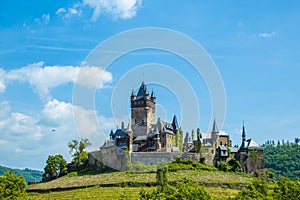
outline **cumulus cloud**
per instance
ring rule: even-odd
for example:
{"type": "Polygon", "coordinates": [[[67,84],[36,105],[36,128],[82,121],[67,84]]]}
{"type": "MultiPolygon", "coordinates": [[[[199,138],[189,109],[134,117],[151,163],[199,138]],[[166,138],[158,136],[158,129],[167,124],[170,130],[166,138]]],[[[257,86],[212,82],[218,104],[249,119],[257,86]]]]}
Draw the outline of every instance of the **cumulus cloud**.
{"type": "MultiPolygon", "coordinates": [[[[73,139],[87,138],[93,143],[91,149],[98,149],[103,143],[106,138],[105,135],[107,135],[111,129],[116,127],[116,123],[114,119],[98,115],[96,111],[82,108],[78,106],[74,106],[70,103],[53,99],[44,104],[43,108],[40,112],[33,116],[27,114],[16,112],[8,113],[5,118],[0,119],[0,143],[3,148],[5,148],[5,155],[10,154],[16,160],[12,160],[15,166],[21,165],[17,160],[21,158],[23,164],[27,167],[32,167],[33,164],[38,168],[42,168],[44,161],[49,154],[55,154],[59,153],[70,159],[68,152],[67,144],[73,139]],[[34,156],[36,160],[42,162],[38,164],[23,163],[24,160],[29,160],[34,156]],[[78,113],[79,119],[77,124],[74,123],[73,115],[73,111],[78,113]],[[102,125],[102,129],[98,127],[102,125]],[[76,131],[80,134],[78,136],[76,131]]],[[[0,108],[9,108],[9,102],[0,102],[0,108]]],[[[9,163],[9,159],[2,154],[0,154],[0,159],[6,163],[9,163]]]]}
{"type": "Polygon", "coordinates": [[[135,16],[136,16],[137,10],[140,6],[142,2],[142,0],[83,0],[79,3],[75,3],[72,7],[68,8],[60,8],[56,11],[56,15],[64,19],[69,19],[73,17],[74,16],[81,16],[83,12],[83,10],[87,7],[92,9],[93,13],[91,19],[92,21],[96,21],[99,17],[101,15],[109,15],[113,17],[115,19],[129,19],[135,16]]]}
{"type": "Polygon", "coordinates": [[[76,83],[82,86],[87,87],[95,87],[99,89],[103,88],[104,86],[112,81],[112,74],[99,67],[93,66],[85,66],[81,68],[77,66],[44,66],[44,62],[39,62],[37,63],[31,64],[24,67],[6,72],[2,68],[2,73],[0,69],[0,92],[5,90],[5,82],[15,81],[28,82],[34,89],[34,90],[40,97],[43,101],[47,101],[53,98],[52,97],[50,92],[53,88],[69,83],[76,83]],[[78,82],[77,77],[80,71],[80,79],[78,82]]]}
{"type": "Polygon", "coordinates": [[[276,32],[272,31],[274,32],[269,33],[263,32],[264,33],[260,33],[257,35],[261,38],[271,38],[275,36],[276,36],[276,32]]]}
{"type": "Polygon", "coordinates": [[[12,141],[21,141],[26,139],[35,140],[40,140],[42,135],[41,133],[41,129],[37,124],[37,120],[32,117],[25,114],[19,113],[15,113],[13,112],[8,118],[0,121],[0,130],[2,134],[1,135],[4,139],[8,139],[12,141]]]}
{"type": "Polygon", "coordinates": [[[115,18],[125,19],[129,19],[137,15],[136,14],[137,9],[141,4],[141,0],[83,0],[83,5],[84,5],[88,6],[94,10],[92,18],[93,21],[97,20],[100,14],[102,14],[102,13],[111,15],[115,18]]]}

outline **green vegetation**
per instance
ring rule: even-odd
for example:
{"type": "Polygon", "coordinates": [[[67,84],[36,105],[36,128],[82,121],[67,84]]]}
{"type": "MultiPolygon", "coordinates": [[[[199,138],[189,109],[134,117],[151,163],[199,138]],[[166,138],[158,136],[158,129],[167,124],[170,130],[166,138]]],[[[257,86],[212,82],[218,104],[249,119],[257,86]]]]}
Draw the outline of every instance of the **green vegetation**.
{"type": "Polygon", "coordinates": [[[204,188],[204,187],[197,185],[193,184],[193,182],[188,179],[184,179],[184,181],[179,183],[175,187],[169,186],[168,181],[168,168],[166,165],[165,167],[158,169],[156,175],[156,181],[158,186],[156,190],[148,191],[148,192],[142,189],[139,195],[139,199],[143,200],[162,199],[170,200],[177,199],[195,199],[195,197],[198,199],[207,199],[207,200],[211,199],[210,195],[208,194],[204,188]]]}
{"type": "Polygon", "coordinates": [[[229,161],[225,162],[221,162],[219,168],[221,170],[225,172],[242,172],[242,169],[240,163],[235,159],[230,159],[229,161]]]}
{"type": "Polygon", "coordinates": [[[280,144],[280,142],[278,142],[276,146],[273,142],[267,142],[264,148],[265,160],[264,159],[265,164],[265,168],[274,173],[275,173],[275,177],[278,179],[282,176],[288,177],[289,178],[293,180],[300,179],[300,146],[296,143],[288,143],[290,142],[280,144]]]}
{"type": "Polygon", "coordinates": [[[67,162],[63,157],[62,155],[56,155],[52,156],[50,155],[47,160],[46,163],[46,165],[44,169],[45,172],[43,176],[43,181],[47,181],[55,179],[66,174],[67,172],[67,162]]]}
{"type": "Polygon", "coordinates": [[[19,177],[14,174],[11,173],[11,172],[7,172],[1,176],[0,177],[0,199],[26,199],[27,197],[26,190],[25,192],[26,184],[26,183],[23,177],[21,176],[19,177]]]}
{"type": "Polygon", "coordinates": [[[160,168],[156,173],[140,173],[118,172],[104,173],[93,175],[82,175],[78,172],[72,172],[67,175],[49,182],[30,185],[27,190],[30,196],[39,199],[120,199],[118,198],[138,199],[141,192],[140,198],[147,198],[152,195],[163,195],[160,188],[165,184],[164,188],[168,188],[168,194],[173,195],[172,198],[180,198],[179,194],[190,195],[206,195],[208,192],[213,198],[220,199],[226,199],[230,197],[235,197],[241,189],[249,184],[254,179],[247,174],[239,173],[222,172],[213,167],[206,166],[200,163],[178,159],[165,167],[160,168]],[[142,187],[144,191],[141,191],[142,187]]]}
{"type": "Polygon", "coordinates": [[[255,180],[248,186],[239,193],[235,198],[237,200],[249,200],[253,199],[264,200],[273,199],[280,200],[284,200],[299,199],[300,195],[300,181],[296,182],[293,181],[285,177],[282,177],[279,181],[274,183],[272,182],[267,182],[263,180],[255,180]]]}
{"type": "Polygon", "coordinates": [[[200,152],[202,145],[200,138],[201,138],[200,130],[198,127],[197,132],[197,138],[195,148],[196,153],[200,153],[200,152]]]}
{"type": "Polygon", "coordinates": [[[71,141],[68,145],[68,146],[70,149],[70,153],[71,153],[73,158],[73,162],[77,165],[80,165],[86,162],[88,158],[88,153],[85,149],[92,144],[90,142],[88,139],[82,139],[82,137],[80,141],[74,140],[71,141]]]}
{"type": "Polygon", "coordinates": [[[168,170],[174,172],[178,171],[179,170],[200,170],[213,171],[217,171],[218,169],[214,167],[210,166],[208,166],[204,164],[198,162],[194,162],[190,160],[181,160],[181,158],[177,158],[175,161],[169,164],[168,165],[168,170]]]}
{"type": "Polygon", "coordinates": [[[40,182],[42,179],[43,171],[33,170],[26,168],[23,170],[17,169],[13,169],[1,166],[0,167],[0,175],[2,175],[6,173],[7,171],[11,172],[16,175],[19,176],[23,176],[26,182],[40,182]]]}

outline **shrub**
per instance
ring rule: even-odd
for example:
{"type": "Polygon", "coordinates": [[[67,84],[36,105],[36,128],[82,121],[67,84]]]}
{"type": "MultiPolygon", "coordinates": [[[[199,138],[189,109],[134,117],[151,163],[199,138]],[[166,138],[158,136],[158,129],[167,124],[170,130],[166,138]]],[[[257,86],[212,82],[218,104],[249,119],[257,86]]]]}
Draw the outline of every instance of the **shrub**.
{"type": "Polygon", "coordinates": [[[11,172],[7,172],[1,176],[0,177],[0,199],[27,199],[26,190],[25,192],[26,183],[24,179],[25,178],[21,176],[19,177],[14,174],[11,173],[11,172]]]}

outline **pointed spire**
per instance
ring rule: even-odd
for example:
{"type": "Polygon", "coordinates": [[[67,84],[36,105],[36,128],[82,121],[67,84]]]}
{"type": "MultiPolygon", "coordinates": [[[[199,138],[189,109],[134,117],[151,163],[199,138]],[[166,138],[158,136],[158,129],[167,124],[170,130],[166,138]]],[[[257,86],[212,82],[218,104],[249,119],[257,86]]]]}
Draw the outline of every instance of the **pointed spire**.
{"type": "Polygon", "coordinates": [[[156,99],[153,89],[152,90],[151,95],[151,99],[156,99]]]}
{"type": "Polygon", "coordinates": [[[246,136],[244,124],[244,120],[243,122],[243,126],[242,133],[242,143],[240,149],[244,149],[245,147],[246,136]]]}
{"type": "Polygon", "coordinates": [[[216,119],[214,118],[212,130],[212,133],[218,133],[219,131],[217,127],[216,119]]]}
{"type": "Polygon", "coordinates": [[[176,115],[174,115],[172,123],[173,131],[179,130],[179,127],[176,115]]]}
{"type": "Polygon", "coordinates": [[[132,89],[132,93],[131,96],[136,96],[135,93],[134,89],[132,89]]]}

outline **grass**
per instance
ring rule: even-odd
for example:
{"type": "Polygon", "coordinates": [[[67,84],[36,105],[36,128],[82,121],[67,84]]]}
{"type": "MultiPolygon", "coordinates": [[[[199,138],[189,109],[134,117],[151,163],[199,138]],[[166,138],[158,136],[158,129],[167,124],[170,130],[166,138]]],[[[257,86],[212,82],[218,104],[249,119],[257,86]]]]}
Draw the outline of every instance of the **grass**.
{"type": "MultiPolygon", "coordinates": [[[[29,193],[29,196],[34,199],[41,199],[39,200],[48,199],[60,199],[58,200],[65,199],[97,199],[101,200],[106,199],[137,199],[139,195],[139,190],[140,192],[141,188],[132,188],[128,187],[124,188],[118,187],[111,187],[107,188],[105,187],[102,187],[98,188],[92,188],[80,189],[69,191],[55,192],[41,193],[29,193]]],[[[152,188],[147,188],[148,190],[152,188]]]]}
{"type": "MultiPolygon", "coordinates": [[[[148,190],[152,190],[156,188],[156,173],[138,173],[118,172],[104,173],[93,175],[88,171],[83,174],[73,173],[52,181],[28,186],[27,190],[29,195],[33,199],[137,199],[141,188],[148,190]]],[[[169,184],[174,186],[179,182],[187,178],[195,184],[203,185],[211,196],[215,199],[227,199],[236,196],[239,191],[253,180],[252,176],[242,173],[233,173],[220,171],[213,167],[210,167],[200,164],[189,163],[188,160],[180,163],[173,163],[169,165],[171,169],[168,174],[168,180],[169,184]]]]}
{"type": "MultiPolygon", "coordinates": [[[[89,187],[98,185],[102,186],[111,185],[109,186],[117,185],[127,185],[121,183],[128,183],[129,186],[131,183],[142,184],[140,185],[149,184],[155,184],[156,180],[156,173],[133,174],[124,172],[113,172],[115,173],[100,174],[96,175],[74,176],[65,176],[55,180],[49,182],[32,185],[28,185],[28,190],[44,189],[44,190],[57,188],[82,187],[89,187]]],[[[245,175],[241,175],[236,173],[227,173],[220,171],[216,171],[180,170],[176,172],[168,172],[168,178],[169,182],[175,182],[184,178],[190,178],[191,180],[203,185],[217,185],[215,186],[225,185],[234,187],[236,185],[243,185],[249,183],[253,178],[249,176],[245,175]]]]}
{"type": "MultiPolygon", "coordinates": [[[[56,199],[93,199],[97,200],[108,199],[138,199],[139,193],[142,188],[141,187],[136,188],[124,187],[126,188],[118,187],[108,187],[110,188],[103,187],[98,188],[91,188],[81,189],[69,191],[56,192],[40,193],[29,193],[29,196],[33,199],[42,200],[51,199],[55,200],[56,199]]],[[[231,198],[237,195],[240,190],[234,189],[225,188],[206,187],[207,192],[216,200],[221,200],[231,198]]],[[[156,188],[154,187],[143,188],[144,189],[149,190],[153,190],[156,188]]]]}

